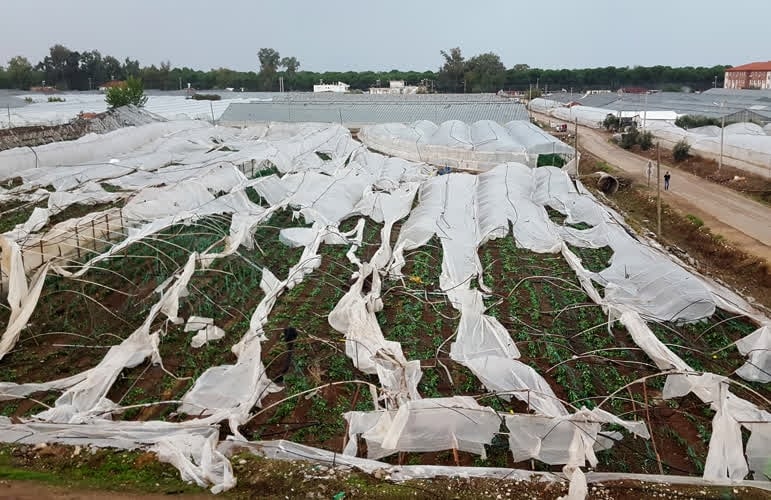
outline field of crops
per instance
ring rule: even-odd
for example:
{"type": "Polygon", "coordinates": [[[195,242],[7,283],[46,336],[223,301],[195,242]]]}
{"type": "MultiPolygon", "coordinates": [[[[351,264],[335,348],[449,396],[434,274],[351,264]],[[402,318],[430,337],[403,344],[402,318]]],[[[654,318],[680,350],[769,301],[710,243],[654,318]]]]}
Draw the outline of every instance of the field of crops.
{"type": "MultiPolygon", "coordinates": [[[[321,235],[318,213],[307,211],[314,203],[272,201],[269,181],[291,183],[298,164],[312,163],[318,171],[345,171],[356,158],[347,148],[343,157],[319,146],[298,152],[287,164],[262,162],[255,172],[254,156],[228,160],[238,166],[242,180],[224,193],[243,193],[256,215],[250,228],[253,244],[230,249],[239,210],[181,216],[97,262],[90,261],[137,231],[142,225],[123,221],[137,192],[103,183],[116,199],[96,205],[72,204],[35,231],[37,235],[91,212],[120,211],[120,225],[107,230],[109,240],[97,238],[52,261],[72,271],[89,262],[83,272],[72,276],[50,269],[30,318],[12,350],[0,362],[0,411],[10,425],[42,419],[40,413],[62,405],[61,396],[77,382],[37,388],[30,384],[66,380],[100,368],[106,356],[150,320],[149,331],[158,333],[157,353],[120,366],[102,398],[112,402],[90,409],[80,421],[103,417],[114,421],[185,423],[212,415],[204,407],[198,415],[180,411],[180,403],[209,368],[239,364],[239,352],[234,345],[255,332],[255,313],[266,303],[265,268],[279,280],[293,281],[275,299],[259,328],[263,374],[276,385],[262,390],[242,420],[222,418],[216,422],[220,440],[236,433],[250,441],[283,439],[341,453],[350,439],[345,413],[378,411],[371,390],[382,386],[377,374],[360,371],[346,350],[346,333],[334,329],[328,318],[359,277],[362,267],[382,249],[395,247],[408,217],[396,219],[384,243],[384,220],[357,209],[324,226],[325,235],[338,235],[334,244],[326,237],[308,258],[308,245],[289,246],[286,228],[321,235]],[[225,334],[196,348],[190,343],[198,330],[153,312],[168,283],[178,279],[194,252],[197,264],[179,301],[178,318],[206,317],[225,334]],[[21,397],[8,396],[20,386],[31,388],[21,397]],[[287,335],[286,329],[294,328],[298,336],[287,335]],[[216,255],[204,266],[205,255],[216,255]]],[[[521,354],[518,360],[536,370],[569,411],[601,408],[626,421],[645,422],[652,438],[635,437],[617,425],[604,426],[603,431],[621,431],[611,447],[597,447],[597,471],[654,474],[703,475],[716,411],[694,393],[664,400],[666,374],[641,348],[625,326],[592,299],[563,254],[528,251],[507,227],[507,235],[484,242],[476,251],[482,269],[481,282],[472,279],[471,290],[483,290],[485,314],[503,325],[521,354]]],[[[440,286],[446,242],[436,233],[426,243],[405,251],[401,274],[390,273],[390,265],[376,271],[382,280],[375,317],[385,340],[400,343],[405,360],[418,360],[422,374],[416,388],[422,399],[467,396],[501,416],[533,413],[528,396],[505,398],[487,388],[465,364],[450,356],[462,313],[440,286]]],[[[657,339],[695,370],[727,377],[731,393],[767,413],[771,391],[766,383],[743,381],[733,373],[747,361],[732,344],[759,328],[755,320],[718,308],[711,317],[695,322],[647,320],[657,339]]],[[[527,470],[560,472],[563,465],[536,460],[515,460],[510,451],[509,431],[502,421],[484,457],[452,448],[427,451],[394,451],[381,459],[391,464],[507,467],[527,470]]],[[[1,206],[4,232],[29,218],[33,208],[47,206],[42,186],[6,183],[1,206]]],[[[589,272],[607,269],[614,253],[610,247],[592,248],[567,245],[589,272]]],[[[586,223],[570,223],[565,214],[549,206],[542,208],[555,227],[590,230],[586,223]]],[[[246,154],[241,138],[218,152],[225,155],[246,154]]],[[[0,305],[0,326],[12,324],[12,307],[0,305]]],[[[30,259],[35,244],[21,242],[22,258],[30,259]]],[[[358,456],[367,456],[367,440],[358,436],[358,456]]],[[[756,427],[766,433],[768,422],[738,422],[756,427]]],[[[413,210],[424,202],[422,191],[412,199],[413,210]]],[[[594,288],[602,297],[606,290],[595,281],[594,288]]],[[[245,379],[232,379],[230,385],[246,384],[245,379]]],[[[742,438],[745,447],[750,435],[745,428],[742,438]]],[[[336,197],[331,205],[348,203],[336,197]]]]}

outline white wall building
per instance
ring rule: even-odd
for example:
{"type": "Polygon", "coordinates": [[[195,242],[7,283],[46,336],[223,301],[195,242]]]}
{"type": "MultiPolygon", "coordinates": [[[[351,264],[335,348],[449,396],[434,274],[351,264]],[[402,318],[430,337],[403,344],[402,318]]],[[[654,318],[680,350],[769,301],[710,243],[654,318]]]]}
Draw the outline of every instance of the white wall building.
{"type": "Polygon", "coordinates": [[[321,92],[328,92],[343,93],[348,92],[350,86],[343,82],[338,82],[335,84],[326,84],[322,83],[314,85],[313,89],[314,93],[321,92]]]}
{"type": "Polygon", "coordinates": [[[396,80],[394,81],[389,81],[389,87],[372,87],[368,90],[370,94],[413,94],[417,93],[419,87],[415,86],[406,86],[404,80],[396,80]]]}

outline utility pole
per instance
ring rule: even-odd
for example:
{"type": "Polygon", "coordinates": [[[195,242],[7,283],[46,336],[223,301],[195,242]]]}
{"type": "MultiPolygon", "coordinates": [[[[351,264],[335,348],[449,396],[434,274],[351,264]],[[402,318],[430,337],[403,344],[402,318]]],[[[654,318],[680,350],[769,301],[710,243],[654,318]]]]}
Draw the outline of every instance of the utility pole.
{"type": "Polygon", "coordinates": [[[657,234],[661,239],[661,211],[662,213],[661,204],[661,187],[660,164],[660,142],[657,142],[657,161],[656,165],[657,179],[657,234]]]}
{"type": "Polygon", "coordinates": [[[580,179],[579,159],[578,144],[578,122],[576,117],[575,122],[575,126],[574,149],[574,153],[576,172],[576,179],[580,179]]]}
{"type": "Polygon", "coordinates": [[[647,167],[647,186],[650,187],[650,184],[652,172],[652,165],[651,161],[649,161],[647,167]]]}
{"type": "MultiPolygon", "coordinates": [[[[723,162],[724,137],[725,121],[725,113],[721,105],[721,115],[722,113],[721,122],[721,131],[720,152],[718,170],[721,170],[723,162]]],[[[726,103],[723,101],[723,105],[726,103]]]]}

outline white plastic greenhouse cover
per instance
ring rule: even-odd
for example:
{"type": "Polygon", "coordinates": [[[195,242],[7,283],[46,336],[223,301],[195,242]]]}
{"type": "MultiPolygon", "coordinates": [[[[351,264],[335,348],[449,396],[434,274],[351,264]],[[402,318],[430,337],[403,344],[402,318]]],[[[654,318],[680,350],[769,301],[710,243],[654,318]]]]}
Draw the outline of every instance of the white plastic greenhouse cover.
{"type": "MultiPolygon", "coordinates": [[[[584,497],[588,479],[579,467],[596,462],[595,451],[611,445],[618,435],[602,430],[602,425],[619,425],[644,438],[649,434],[643,423],[624,421],[601,409],[575,408],[557,399],[545,378],[518,359],[520,353],[503,325],[485,313],[483,299],[488,287],[484,284],[477,249],[492,238],[514,237],[517,245],[539,253],[562,253],[588,295],[628,329],[633,340],[662,371],[677,370],[667,378],[663,398],[694,394],[716,411],[704,477],[710,480],[738,480],[767,463],[771,438],[771,413],[729,392],[725,377],[697,373],[653,335],[645,320],[692,321],[711,316],[717,304],[742,310],[729,293],[684,269],[651,243],[631,235],[616,213],[606,208],[558,168],[534,169],[520,163],[505,163],[477,176],[461,173],[437,176],[425,165],[371,153],[352,140],[348,131],[336,125],[298,124],[234,130],[183,122],[125,129],[80,144],[81,152],[65,144],[48,145],[51,165],[57,164],[57,147],[74,161],[69,168],[33,168],[18,150],[7,152],[21,171],[0,171],[0,178],[19,175],[25,185],[2,196],[52,185],[58,195],[57,210],[83,190],[100,195],[94,183],[105,181],[134,193],[120,214],[128,236],[78,268],[44,265],[28,282],[17,236],[34,234],[38,221],[0,237],[12,319],[1,339],[2,355],[11,350],[35,307],[47,271],[74,278],[120,250],[167,227],[216,214],[232,214],[230,234],[221,253],[191,253],[186,264],[156,290],[159,295],[143,324],[120,344],[112,347],[96,367],[68,378],[38,383],[0,383],[0,400],[16,399],[40,390],[63,390],[53,407],[20,424],[0,419],[0,440],[71,442],[73,434],[96,445],[149,446],[181,471],[182,477],[221,492],[235,484],[230,464],[217,447],[218,422],[228,421],[234,441],[247,443],[238,431],[267,393],[281,389],[266,377],[260,344],[268,337],[263,328],[280,294],[310,276],[320,264],[320,244],[350,244],[348,258],[355,269],[353,284],[328,316],[331,327],[346,337],[346,353],[360,371],[378,375],[380,387],[370,386],[375,411],[346,413],[350,437],[344,454],[354,455],[357,435],[367,440],[370,457],[401,451],[439,451],[450,447],[480,454],[504,425],[518,433],[508,441],[513,455],[565,465],[564,473],[571,481],[571,499],[584,497]],[[193,273],[251,243],[253,229],[277,210],[288,207],[298,211],[312,227],[281,231],[281,242],[304,248],[301,257],[284,277],[264,268],[261,286],[266,295],[251,315],[249,327],[232,346],[236,364],[209,367],[184,396],[178,411],[197,417],[178,425],[164,422],[113,422],[109,416],[120,409],[106,395],[121,371],[149,359],[161,364],[154,319],[163,317],[201,333],[196,343],[219,333],[206,318],[180,317],[180,304],[193,273]],[[382,278],[400,276],[405,252],[425,245],[436,234],[444,250],[439,285],[461,315],[451,349],[451,358],[468,367],[491,392],[527,401],[533,414],[502,415],[468,397],[422,398],[416,387],[421,376],[420,360],[407,360],[399,343],[386,340],[375,315],[383,307],[382,278]],[[597,273],[586,270],[567,243],[581,247],[610,246],[614,252],[609,267],[597,273]],[[367,218],[383,224],[380,247],[369,262],[361,262],[356,254],[367,218]],[[248,180],[241,167],[252,162],[274,164],[282,174],[248,180]],[[557,225],[548,218],[546,205],[566,215],[568,224],[583,222],[593,227],[583,230],[557,225]],[[269,209],[251,203],[244,192],[250,186],[270,204],[269,209]],[[342,235],[338,228],[341,220],[361,216],[355,229],[342,235]],[[393,224],[406,216],[393,250],[390,245],[393,224]],[[751,432],[744,455],[740,428],[751,432]],[[591,282],[600,283],[606,291],[602,297],[591,282]],[[323,161],[317,152],[327,153],[332,160],[323,161]]],[[[756,355],[757,346],[768,345],[768,325],[736,344],[753,365],[768,366],[767,354],[756,355]]],[[[756,381],[758,373],[743,369],[738,374],[756,381]]]]}
{"type": "MultiPolygon", "coordinates": [[[[723,136],[723,160],[728,164],[755,174],[766,177],[771,177],[771,137],[768,124],[763,128],[753,123],[735,123],[726,126],[723,136]]],[[[686,130],[678,127],[673,123],[673,119],[665,120],[647,119],[645,126],[656,138],[661,140],[666,147],[671,148],[680,140],[684,140],[691,144],[691,153],[717,161],[721,153],[721,133],[719,127],[709,126],[686,130]]],[[[580,105],[565,107],[562,103],[540,98],[531,100],[530,109],[571,123],[577,120],[579,124],[594,128],[600,128],[605,117],[610,113],[615,116],[619,114],[616,110],[604,108],[594,108],[580,105]]],[[[634,114],[642,116],[642,111],[634,114]]]]}
{"type": "Polygon", "coordinates": [[[428,121],[419,121],[408,124],[394,123],[364,126],[357,136],[368,147],[380,152],[414,161],[420,161],[440,166],[447,166],[476,171],[486,171],[502,163],[514,161],[536,167],[538,156],[555,154],[574,157],[574,149],[527,121],[512,121],[503,125],[487,120],[468,124],[456,120],[444,122],[438,125],[428,121]]]}
{"type": "MultiPolygon", "coordinates": [[[[734,160],[741,163],[736,165],[750,172],[766,177],[771,177],[771,136],[765,135],[757,125],[753,124],[738,123],[727,126],[723,136],[723,152],[724,162],[734,160]]],[[[666,146],[671,147],[679,141],[684,140],[690,145],[693,154],[717,160],[720,156],[721,146],[721,137],[720,133],[706,135],[697,131],[682,129],[673,124],[662,122],[650,122],[646,128],[650,130],[654,136],[662,140],[666,146]]]]}
{"type": "MultiPolygon", "coordinates": [[[[34,100],[34,103],[21,107],[9,109],[0,119],[0,128],[8,128],[10,123],[12,127],[17,127],[37,125],[60,125],[68,122],[83,112],[92,113],[102,113],[108,109],[104,94],[66,93],[56,95],[65,102],[48,102],[45,95],[41,101],[41,94],[19,94],[20,99],[28,98],[34,100]]],[[[157,95],[150,95],[144,109],[161,117],[172,120],[201,120],[206,121],[219,120],[222,115],[231,103],[246,103],[254,99],[233,98],[214,101],[189,99],[185,96],[157,95]]]]}

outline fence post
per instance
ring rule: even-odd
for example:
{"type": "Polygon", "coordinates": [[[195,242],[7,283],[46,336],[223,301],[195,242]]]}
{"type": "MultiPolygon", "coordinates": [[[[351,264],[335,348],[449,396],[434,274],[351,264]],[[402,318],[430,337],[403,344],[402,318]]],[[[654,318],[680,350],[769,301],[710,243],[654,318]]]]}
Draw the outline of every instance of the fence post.
{"type": "Polygon", "coordinates": [[[97,250],[97,244],[95,232],[95,219],[92,218],[91,222],[92,228],[92,239],[95,253],[97,250]]]}

